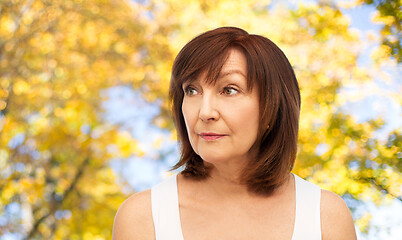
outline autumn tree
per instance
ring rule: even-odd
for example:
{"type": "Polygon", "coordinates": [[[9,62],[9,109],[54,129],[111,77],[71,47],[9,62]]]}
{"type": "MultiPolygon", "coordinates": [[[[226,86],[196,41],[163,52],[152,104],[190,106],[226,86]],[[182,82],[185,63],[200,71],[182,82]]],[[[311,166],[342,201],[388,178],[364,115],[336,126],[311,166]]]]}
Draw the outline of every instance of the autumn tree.
{"type": "Polygon", "coordinates": [[[139,61],[145,38],[140,6],[124,1],[75,1],[57,0],[47,1],[29,0],[27,1],[1,1],[0,8],[0,108],[1,112],[0,119],[0,215],[5,216],[8,221],[0,226],[2,234],[8,233],[19,233],[22,237],[30,239],[49,239],[93,237],[109,238],[114,216],[118,207],[127,196],[121,192],[122,186],[117,185],[114,175],[109,165],[110,157],[125,156],[139,153],[135,140],[128,134],[102,120],[101,101],[108,97],[101,91],[111,86],[138,84],[146,78],[144,70],[147,66],[139,61]]]}
{"type": "Polygon", "coordinates": [[[402,21],[401,0],[358,0],[358,3],[362,4],[375,6],[377,13],[374,17],[374,21],[380,24],[382,24],[382,28],[380,32],[382,42],[381,46],[382,46],[381,50],[385,52],[385,54],[392,57],[396,59],[398,63],[402,63],[402,48],[401,44],[402,30],[402,21]]]}
{"type": "Polygon", "coordinates": [[[132,135],[119,126],[106,121],[101,104],[108,99],[107,89],[113,86],[128,86],[161,109],[161,114],[154,119],[154,126],[170,130],[175,135],[169,112],[167,96],[171,68],[174,57],[185,43],[201,32],[225,25],[242,27],[251,33],[261,34],[276,42],[289,58],[299,80],[302,96],[302,109],[300,125],[299,152],[293,172],[343,196],[360,201],[371,199],[380,204],[390,199],[401,199],[401,132],[397,129],[390,133],[387,141],[379,140],[374,133],[386,124],[380,117],[361,123],[342,110],[346,100],[339,92],[344,86],[372,81],[374,77],[367,67],[358,65],[360,39],[358,35],[349,30],[349,21],[330,0],[314,4],[289,7],[275,2],[254,0],[250,1],[169,0],[147,1],[53,0],[0,1],[0,111],[0,216],[6,216],[5,224],[0,225],[1,234],[20,232],[22,237],[33,239],[53,239],[110,238],[113,218],[117,209],[127,195],[122,190],[122,185],[117,183],[109,164],[112,159],[141,156],[142,152],[132,135]]]}

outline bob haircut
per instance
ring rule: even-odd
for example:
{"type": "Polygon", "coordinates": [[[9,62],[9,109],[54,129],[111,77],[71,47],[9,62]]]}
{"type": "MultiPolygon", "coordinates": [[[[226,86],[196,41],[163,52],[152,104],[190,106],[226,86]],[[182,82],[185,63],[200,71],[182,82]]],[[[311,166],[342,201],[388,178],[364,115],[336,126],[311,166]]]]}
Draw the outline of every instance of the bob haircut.
{"type": "Polygon", "coordinates": [[[231,50],[235,48],[240,50],[247,59],[247,86],[249,90],[256,88],[259,95],[259,108],[260,119],[257,139],[251,149],[256,153],[256,157],[247,164],[241,175],[241,181],[248,186],[249,191],[259,194],[267,195],[272,193],[275,189],[284,183],[293,167],[297,151],[298,126],[301,102],[298,83],[291,65],[285,55],[273,42],[266,38],[258,35],[252,35],[241,29],[233,27],[223,27],[203,33],[186,44],[176,57],[173,66],[169,92],[172,108],[172,112],[181,149],[181,157],[179,161],[172,169],[183,167],[182,175],[197,179],[203,179],[209,176],[209,167],[205,165],[203,159],[195,153],[191,146],[188,135],[182,111],[182,105],[184,93],[182,87],[183,83],[197,79],[202,73],[206,73],[205,81],[214,84],[218,78],[221,70],[231,50]]]}

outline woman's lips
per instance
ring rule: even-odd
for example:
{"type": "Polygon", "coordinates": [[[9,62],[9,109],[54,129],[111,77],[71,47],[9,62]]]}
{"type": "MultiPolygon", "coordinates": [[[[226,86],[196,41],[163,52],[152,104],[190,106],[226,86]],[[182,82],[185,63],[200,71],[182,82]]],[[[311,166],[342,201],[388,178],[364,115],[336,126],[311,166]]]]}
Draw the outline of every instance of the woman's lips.
{"type": "Polygon", "coordinates": [[[227,135],[222,134],[212,133],[200,133],[199,136],[205,140],[210,141],[216,140],[221,138],[227,135]]]}

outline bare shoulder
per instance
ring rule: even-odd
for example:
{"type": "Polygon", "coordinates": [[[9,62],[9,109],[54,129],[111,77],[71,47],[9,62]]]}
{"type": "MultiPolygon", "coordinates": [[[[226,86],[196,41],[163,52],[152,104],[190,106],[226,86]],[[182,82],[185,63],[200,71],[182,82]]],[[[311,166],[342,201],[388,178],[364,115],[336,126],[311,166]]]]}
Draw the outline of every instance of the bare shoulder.
{"type": "Polygon", "coordinates": [[[114,221],[113,232],[113,240],[124,240],[129,239],[144,240],[155,239],[154,233],[154,229],[152,216],[151,199],[151,191],[147,190],[133,195],[123,202],[119,209],[117,213],[114,221]]]}
{"type": "Polygon", "coordinates": [[[346,204],[343,199],[336,194],[330,191],[325,190],[321,190],[321,219],[322,239],[325,240],[353,240],[357,239],[355,231],[354,224],[351,214],[346,204]]]}

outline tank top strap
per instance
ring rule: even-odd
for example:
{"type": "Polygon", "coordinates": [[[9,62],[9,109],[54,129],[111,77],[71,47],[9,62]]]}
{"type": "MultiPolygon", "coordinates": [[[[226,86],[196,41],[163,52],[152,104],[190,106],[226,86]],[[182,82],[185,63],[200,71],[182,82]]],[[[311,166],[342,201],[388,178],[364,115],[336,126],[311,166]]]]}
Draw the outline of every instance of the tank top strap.
{"type": "Polygon", "coordinates": [[[165,180],[152,188],[151,189],[151,195],[152,213],[154,224],[156,240],[168,240],[172,239],[183,240],[180,221],[179,208],[177,185],[177,174],[174,175],[165,180]]]}
{"type": "Polygon", "coordinates": [[[296,175],[294,175],[295,179],[296,201],[296,206],[295,223],[293,235],[292,240],[301,240],[305,239],[314,240],[321,240],[321,232],[320,211],[321,189],[317,186],[309,182],[304,180],[296,175]]]}

